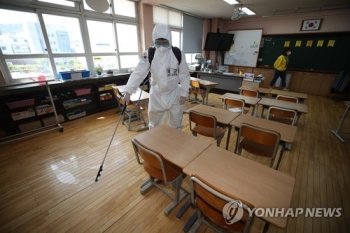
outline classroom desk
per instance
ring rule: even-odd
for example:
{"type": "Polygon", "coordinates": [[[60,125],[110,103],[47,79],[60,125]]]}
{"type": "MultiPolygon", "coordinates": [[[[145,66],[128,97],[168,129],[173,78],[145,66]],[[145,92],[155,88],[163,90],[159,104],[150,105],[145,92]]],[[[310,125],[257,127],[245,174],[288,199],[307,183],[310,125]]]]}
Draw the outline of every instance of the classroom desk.
{"type": "MultiPolygon", "coordinates": [[[[177,130],[166,125],[162,124],[136,136],[134,139],[146,147],[159,153],[163,156],[164,159],[178,167],[182,169],[186,166],[201,153],[212,144],[208,141],[204,140],[187,133],[177,130]]],[[[182,207],[181,212],[178,216],[181,217],[190,205],[190,200],[182,207]]],[[[147,180],[141,187],[148,185],[147,180]]]]}
{"type": "Polygon", "coordinates": [[[346,105],[346,109],[338,126],[336,131],[332,130],[331,132],[340,140],[343,142],[345,142],[343,138],[338,134],[341,127],[347,115],[348,110],[349,112],[350,106],[350,101],[344,101],[345,105],[346,105]]]}
{"type": "Polygon", "coordinates": [[[298,114],[298,119],[301,114],[306,114],[307,112],[307,105],[305,104],[288,102],[269,98],[262,98],[258,103],[258,105],[262,105],[264,107],[270,107],[272,106],[284,108],[295,110],[298,114]]]}
{"type": "Polygon", "coordinates": [[[303,102],[305,100],[307,100],[308,96],[307,94],[303,93],[293,92],[280,90],[272,89],[272,91],[270,93],[273,95],[282,95],[286,96],[295,97],[299,99],[303,102]]]}
{"type": "Polygon", "coordinates": [[[205,88],[206,92],[205,103],[202,103],[208,105],[208,96],[211,89],[218,85],[218,83],[205,80],[195,78],[191,77],[191,80],[198,80],[200,84],[201,87],[205,88]]]}
{"type": "Polygon", "coordinates": [[[257,88],[250,86],[242,86],[239,88],[240,90],[244,88],[245,89],[257,90],[259,93],[260,95],[260,93],[266,95],[267,95],[273,90],[268,88],[263,88],[259,87],[257,88]]]}
{"type": "MultiPolygon", "coordinates": [[[[274,121],[267,120],[262,118],[259,118],[245,114],[241,114],[241,115],[234,119],[229,125],[233,126],[238,129],[241,127],[242,123],[246,123],[254,126],[271,130],[272,130],[277,132],[281,134],[280,141],[282,141],[282,147],[278,161],[276,169],[278,169],[278,166],[282,158],[285,148],[286,143],[292,143],[294,140],[297,128],[296,126],[293,126],[274,121]]],[[[238,141],[238,136],[237,136],[235,148],[234,152],[237,153],[238,141]]]]}
{"type": "Polygon", "coordinates": [[[252,115],[255,115],[256,113],[256,106],[260,100],[260,98],[253,97],[241,95],[229,93],[225,93],[224,95],[219,96],[219,98],[223,100],[223,99],[227,97],[232,98],[239,99],[243,99],[247,105],[252,105],[253,107],[252,115]]]}
{"type": "Polygon", "coordinates": [[[217,120],[217,122],[228,127],[228,132],[227,136],[226,149],[227,151],[228,148],[230,137],[232,127],[230,124],[230,122],[240,115],[240,113],[237,113],[226,110],[208,106],[204,105],[197,105],[193,107],[184,111],[186,113],[187,113],[191,110],[193,110],[202,113],[215,116],[217,120]]]}
{"type": "MultiPolygon", "coordinates": [[[[256,208],[280,208],[288,209],[290,206],[295,182],[295,178],[243,157],[237,155],[233,153],[214,146],[210,146],[183,169],[184,173],[189,176],[195,175],[222,193],[232,198],[251,203],[256,208]]],[[[264,215],[263,220],[281,229],[285,228],[288,219],[283,217],[265,217],[264,215]]]]}
{"type": "Polygon", "coordinates": [[[136,136],[135,138],[138,142],[147,147],[160,153],[164,158],[166,160],[180,168],[183,168],[202,152],[212,144],[210,142],[193,136],[193,135],[177,130],[166,125],[162,124],[136,136]]]}

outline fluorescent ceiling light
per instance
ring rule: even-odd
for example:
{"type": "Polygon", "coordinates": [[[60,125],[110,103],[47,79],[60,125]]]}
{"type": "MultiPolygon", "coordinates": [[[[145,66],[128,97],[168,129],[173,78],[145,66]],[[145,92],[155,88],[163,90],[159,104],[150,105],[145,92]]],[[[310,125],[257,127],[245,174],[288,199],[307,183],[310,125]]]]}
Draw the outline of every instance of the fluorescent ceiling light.
{"type": "Polygon", "coordinates": [[[240,10],[243,11],[245,14],[250,15],[254,15],[257,13],[255,13],[248,8],[246,7],[244,7],[240,10]]]}
{"type": "Polygon", "coordinates": [[[235,0],[223,0],[226,2],[232,5],[235,4],[239,4],[239,2],[235,0]]]}

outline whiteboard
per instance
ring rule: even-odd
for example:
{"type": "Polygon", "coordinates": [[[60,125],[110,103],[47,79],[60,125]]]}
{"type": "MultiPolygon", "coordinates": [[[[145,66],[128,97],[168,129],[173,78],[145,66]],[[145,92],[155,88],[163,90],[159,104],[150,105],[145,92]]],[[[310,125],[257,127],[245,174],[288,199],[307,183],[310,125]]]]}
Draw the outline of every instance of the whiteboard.
{"type": "Polygon", "coordinates": [[[225,52],[225,56],[224,63],[226,65],[233,65],[251,67],[256,67],[260,46],[262,35],[262,29],[258,29],[256,30],[245,30],[227,31],[231,34],[234,34],[233,41],[229,51],[225,52]]]}

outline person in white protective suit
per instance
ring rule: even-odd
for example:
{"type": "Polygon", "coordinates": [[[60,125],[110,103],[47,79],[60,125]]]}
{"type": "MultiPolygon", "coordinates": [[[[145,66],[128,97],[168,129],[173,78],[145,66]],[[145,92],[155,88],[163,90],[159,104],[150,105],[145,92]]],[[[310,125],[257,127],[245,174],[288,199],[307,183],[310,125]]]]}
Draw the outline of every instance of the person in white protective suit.
{"type": "Polygon", "coordinates": [[[190,77],[188,66],[183,52],[181,52],[181,62],[180,65],[172,50],[172,40],[170,28],[166,25],[161,25],[159,24],[154,27],[152,36],[155,48],[156,48],[153,59],[150,66],[148,59],[148,51],[145,51],[142,55],[137,66],[131,75],[124,90],[125,94],[124,99],[127,104],[130,100],[130,95],[136,91],[142,81],[143,81],[150,71],[152,75],[150,79],[150,95],[148,109],[149,127],[150,129],[156,126],[164,123],[164,118],[165,114],[170,127],[182,130],[183,125],[182,120],[184,104],[189,93],[190,77]]]}

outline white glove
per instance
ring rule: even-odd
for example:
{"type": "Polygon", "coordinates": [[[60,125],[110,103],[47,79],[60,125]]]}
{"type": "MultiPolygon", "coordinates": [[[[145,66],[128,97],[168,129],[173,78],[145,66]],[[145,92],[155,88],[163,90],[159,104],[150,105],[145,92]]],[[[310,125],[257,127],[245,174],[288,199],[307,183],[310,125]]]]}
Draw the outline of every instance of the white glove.
{"type": "Polygon", "coordinates": [[[186,97],[180,96],[180,105],[183,105],[186,101],[186,97]]]}
{"type": "Polygon", "coordinates": [[[123,99],[126,105],[128,105],[130,101],[130,93],[126,92],[125,91],[124,98],[123,99]]]}

